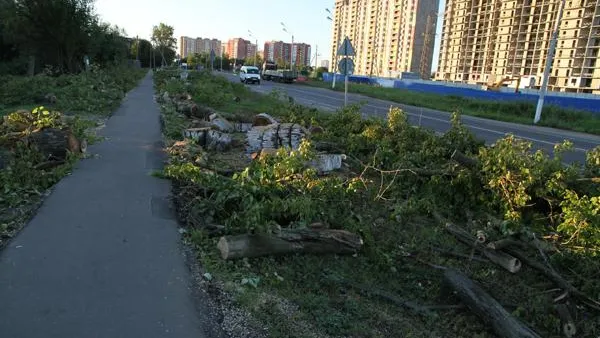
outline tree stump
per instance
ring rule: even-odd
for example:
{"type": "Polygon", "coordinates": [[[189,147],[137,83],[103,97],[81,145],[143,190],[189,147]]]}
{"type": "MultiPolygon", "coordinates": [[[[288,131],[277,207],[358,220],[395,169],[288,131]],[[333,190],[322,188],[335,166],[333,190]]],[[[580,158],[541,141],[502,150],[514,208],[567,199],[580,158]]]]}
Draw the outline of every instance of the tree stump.
{"type": "Polygon", "coordinates": [[[45,158],[49,160],[62,160],[66,159],[68,152],[76,153],[80,153],[86,150],[87,144],[88,143],[79,141],[70,131],[52,128],[46,128],[29,135],[26,140],[30,146],[35,146],[39,152],[40,151],[45,158]]]}

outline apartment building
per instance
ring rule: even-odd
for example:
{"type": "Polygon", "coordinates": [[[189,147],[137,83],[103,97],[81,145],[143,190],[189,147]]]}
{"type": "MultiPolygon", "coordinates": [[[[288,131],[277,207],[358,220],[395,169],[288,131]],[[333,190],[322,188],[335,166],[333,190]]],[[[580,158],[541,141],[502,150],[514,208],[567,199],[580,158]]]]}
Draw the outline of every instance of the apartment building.
{"type": "Polygon", "coordinates": [[[189,55],[191,55],[195,53],[196,47],[196,40],[197,39],[184,36],[181,36],[179,42],[179,54],[181,58],[185,58],[189,55]]]}
{"type": "Polygon", "coordinates": [[[195,53],[200,54],[205,53],[209,53],[212,49],[216,55],[221,55],[221,48],[222,44],[220,40],[216,39],[200,38],[194,38],[183,36],[181,36],[179,43],[179,53],[182,58],[186,58],[186,57],[195,53]]]}
{"type": "Polygon", "coordinates": [[[435,29],[439,0],[335,0],[333,27],[333,37],[331,55],[332,62],[337,63],[336,54],[339,46],[347,35],[350,39],[357,53],[354,58],[355,68],[354,74],[389,77],[397,77],[403,72],[421,73],[423,78],[430,78],[435,29]]]}
{"type": "Polygon", "coordinates": [[[230,58],[239,59],[244,59],[250,56],[254,56],[254,50],[252,46],[255,46],[251,42],[242,38],[232,38],[227,43],[227,47],[226,52],[230,58]]]}
{"type": "MultiPolygon", "coordinates": [[[[519,78],[520,87],[540,88],[551,37],[557,18],[560,0],[447,0],[442,37],[439,66],[435,77],[439,80],[477,84],[490,84],[502,82],[515,87],[519,78]]],[[[600,46],[600,4],[598,0],[567,0],[560,25],[555,56],[551,69],[548,90],[568,92],[600,93],[600,64],[596,63],[600,46]]]]}
{"type": "Polygon", "coordinates": [[[293,48],[291,43],[286,43],[282,41],[269,41],[264,43],[264,54],[265,60],[272,62],[276,62],[280,61],[291,65],[291,56],[294,55],[294,61],[297,66],[308,65],[310,64],[311,52],[311,45],[304,43],[294,43],[293,48]]]}
{"type": "Polygon", "coordinates": [[[309,44],[303,43],[295,43],[292,50],[292,54],[294,57],[294,63],[298,66],[308,66],[310,65],[311,57],[311,47],[309,44]]]}

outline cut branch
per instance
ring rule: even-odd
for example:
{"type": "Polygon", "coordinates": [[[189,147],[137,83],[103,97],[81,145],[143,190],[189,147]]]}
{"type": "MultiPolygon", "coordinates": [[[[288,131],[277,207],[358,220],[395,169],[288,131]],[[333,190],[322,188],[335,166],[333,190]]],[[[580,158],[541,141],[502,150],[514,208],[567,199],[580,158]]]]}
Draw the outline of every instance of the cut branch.
{"type": "Polygon", "coordinates": [[[522,261],[522,262],[539,271],[561,288],[571,295],[579,300],[591,308],[600,311],[600,302],[594,300],[585,295],[560,275],[556,272],[551,270],[542,264],[530,258],[520,251],[512,248],[507,248],[505,251],[522,261]]]}
{"type": "Polygon", "coordinates": [[[480,245],[477,239],[466,231],[451,223],[447,223],[445,229],[456,237],[460,241],[474,249],[484,254],[491,261],[512,273],[515,273],[519,271],[521,267],[521,262],[516,258],[508,254],[490,249],[486,249],[480,245]]]}
{"type": "Polygon", "coordinates": [[[455,161],[463,166],[467,168],[472,169],[476,168],[478,164],[478,160],[469,157],[457,150],[455,150],[451,156],[451,159],[455,161]]]}
{"type": "Polygon", "coordinates": [[[542,338],[537,333],[515,318],[507,311],[497,301],[478,285],[473,281],[460,272],[452,269],[447,269],[444,273],[445,280],[457,293],[460,299],[478,316],[486,323],[490,325],[493,330],[499,337],[508,338],[542,338]]]}

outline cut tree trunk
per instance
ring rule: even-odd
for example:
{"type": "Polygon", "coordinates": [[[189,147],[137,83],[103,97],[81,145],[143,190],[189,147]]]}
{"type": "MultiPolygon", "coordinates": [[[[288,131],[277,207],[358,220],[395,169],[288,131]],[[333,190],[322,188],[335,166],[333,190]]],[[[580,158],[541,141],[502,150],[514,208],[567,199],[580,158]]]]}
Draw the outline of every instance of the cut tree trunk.
{"type": "Polygon", "coordinates": [[[253,120],[253,126],[265,126],[278,123],[273,117],[266,113],[263,113],[256,115],[253,120]]]}
{"type": "Polygon", "coordinates": [[[212,114],[208,117],[212,127],[220,131],[225,132],[233,132],[235,129],[233,124],[226,119],[217,114],[212,114]]]}
{"type": "Polygon", "coordinates": [[[302,140],[307,137],[307,132],[300,124],[285,123],[281,124],[272,124],[265,126],[256,126],[247,132],[248,150],[250,153],[257,152],[264,148],[276,149],[282,147],[289,147],[293,149],[298,149],[302,140]]]}
{"type": "Polygon", "coordinates": [[[222,151],[227,150],[231,146],[232,140],[231,135],[209,128],[192,128],[184,130],[183,137],[192,139],[202,146],[209,150],[213,150],[222,151]]]}
{"type": "Polygon", "coordinates": [[[257,257],[271,255],[278,255],[298,253],[323,254],[327,253],[344,254],[351,254],[355,253],[363,246],[362,237],[344,230],[317,229],[296,229],[292,230],[282,229],[280,233],[276,235],[251,234],[221,237],[217,246],[221,253],[222,258],[226,260],[248,257],[257,257]]]}
{"type": "Polygon", "coordinates": [[[46,128],[33,133],[28,136],[26,141],[31,145],[35,146],[44,156],[47,160],[64,160],[69,152],[76,153],[80,153],[85,150],[87,144],[78,140],[72,133],[66,130],[62,130],[53,128],[46,128]]]}
{"type": "Polygon", "coordinates": [[[542,338],[537,333],[515,318],[507,311],[492,297],[476,283],[460,272],[452,269],[447,269],[444,273],[445,281],[455,290],[459,297],[471,310],[475,314],[481,318],[486,324],[490,325],[493,330],[499,337],[508,338],[542,338]]]}

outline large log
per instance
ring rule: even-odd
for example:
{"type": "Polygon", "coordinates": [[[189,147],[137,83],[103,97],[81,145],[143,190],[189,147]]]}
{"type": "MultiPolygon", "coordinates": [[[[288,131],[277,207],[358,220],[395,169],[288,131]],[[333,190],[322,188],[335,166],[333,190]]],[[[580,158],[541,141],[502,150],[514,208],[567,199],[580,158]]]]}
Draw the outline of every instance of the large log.
{"type": "Polygon", "coordinates": [[[295,229],[291,230],[283,229],[276,235],[251,234],[221,237],[217,246],[221,253],[222,259],[235,259],[247,257],[257,257],[271,255],[278,255],[298,253],[323,254],[325,253],[346,254],[352,254],[357,252],[362,247],[363,243],[361,236],[342,230],[320,229],[295,229]]]}
{"type": "Polygon", "coordinates": [[[216,114],[212,114],[208,117],[212,127],[220,131],[229,133],[235,131],[235,128],[233,124],[218,114],[214,113],[216,114]]]}
{"type": "Polygon", "coordinates": [[[452,269],[447,269],[444,273],[445,281],[454,289],[461,300],[479,317],[487,324],[490,325],[493,330],[499,337],[508,338],[542,338],[538,334],[514,317],[507,311],[491,296],[477,284],[460,272],[452,269]]]}
{"type": "Polygon", "coordinates": [[[70,131],[52,128],[45,128],[29,135],[26,140],[29,144],[35,146],[44,156],[47,160],[62,160],[66,159],[68,152],[77,153],[85,152],[87,145],[88,144],[77,139],[70,131]]]}

